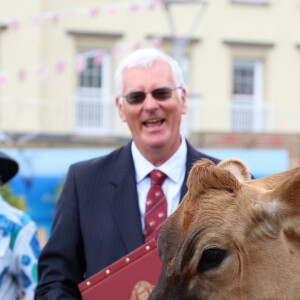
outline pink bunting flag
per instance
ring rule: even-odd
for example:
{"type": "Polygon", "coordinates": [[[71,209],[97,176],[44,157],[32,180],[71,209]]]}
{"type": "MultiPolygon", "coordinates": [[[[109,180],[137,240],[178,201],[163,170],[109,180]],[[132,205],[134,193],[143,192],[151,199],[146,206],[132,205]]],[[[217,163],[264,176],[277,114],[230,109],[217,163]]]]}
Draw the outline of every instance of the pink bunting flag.
{"type": "Polygon", "coordinates": [[[113,48],[113,56],[116,57],[116,58],[121,56],[122,52],[122,50],[120,46],[117,46],[113,48]]]}
{"type": "Polygon", "coordinates": [[[132,4],[130,7],[130,11],[133,12],[137,12],[139,8],[139,5],[136,3],[132,4]]]}
{"type": "Polygon", "coordinates": [[[157,36],[155,38],[154,36],[151,40],[151,42],[153,46],[157,46],[161,44],[162,40],[162,38],[157,36]]]}
{"type": "Polygon", "coordinates": [[[33,26],[36,28],[40,28],[42,24],[42,19],[41,17],[37,15],[38,16],[34,16],[32,22],[33,26]]]}
{"type": "Polygon", "coordinates": [[[40,80],[44,80],[46,79],[48,75],[48,71],[46,67],[44,66],[40,66],[38,69],[38,76],[40,80]]]}
{"type": "Polygon", "coordinates": [[[97,55],[96,55],[94,59],[94,63],[97,65],[101,65],[104,57],[104,55],[100,50],[97,55]]]}
{"type": "Polygon", "coordinates": [[[150,11],[155,9],[157,4],[158,4],[157,1],[149,1],[147,5],[147,10],[149,10],[150,11]]]}
{"type": "Polygon", "coordinates": [[[111,15],[115,15],[118,11],[118,7],[115,5],[113,5],[108,8],[108,13],[111,15]]]}
{"type": "Polygon", "coordinates": [[[20,28],[20,19],[16,18],[13,18],[10,23],[11,28],[16,31],[20,28]]]}
{"type": "Polygon", "coordinates": [[[0,88],[4,87],[7,83],[7,75],[3,73],[0,73],[0,88]]]}
{"type": "Polygon", "coordinates": [[[90,12],[90,16],[93,17],[97,17],[99,14],[99,9],[97,8],[92,8],[90,12]]]}
{"type": "Polygon", "coordinates": [[[22,69],[23,70],[19,70],[18,75],[18,80],[21,82],[25,81],[26,77],[26,71],[22,69]]]}
{"type": "Polygon", "coordinates": [[[135,44],[134,42],[133,49],[136,50],[137,50],[141,48],[142,46],[141,42],[136,42],[135,44]]]}
{"type": "Polygon", "coordinates": [[[61,61],[59,61],[58,63],[57,61],[56,68],[57,73],[61,74],[62,73],[64,72],[65,68],[65,63],[61,61]]]}
{"type": "Polygon", "coordinates": [[[80,56],[79,55],[76,59],[76,67],[77,71],[81,72],[85,70],[87,63],[86,64],[86,59],[84,57],[80,56]]]}
{"type": "Polygon", "coordinates": [[[53,24],[58,24],[60,18],[58,13],[53,13],[52,17],[51,18],[53,24]]]}

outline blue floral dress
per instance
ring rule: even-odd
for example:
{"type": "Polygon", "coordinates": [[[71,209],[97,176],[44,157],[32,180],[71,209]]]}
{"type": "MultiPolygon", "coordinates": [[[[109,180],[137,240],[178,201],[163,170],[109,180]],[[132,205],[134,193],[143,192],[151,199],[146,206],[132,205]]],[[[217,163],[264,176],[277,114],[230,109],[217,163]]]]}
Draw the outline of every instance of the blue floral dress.
{"type": "Polygon", "coordinates": [[[0,299],[7,300],[13,300],[18,299],[18,295],[22,295],[24,299],[29,300],[34,298],[34,294],[37,282],[37,263],[40,252],[40,246],[37,237],[37,231],[35,223],[30,218],[27,214],[11,206],[0,197],[0,299]]]}

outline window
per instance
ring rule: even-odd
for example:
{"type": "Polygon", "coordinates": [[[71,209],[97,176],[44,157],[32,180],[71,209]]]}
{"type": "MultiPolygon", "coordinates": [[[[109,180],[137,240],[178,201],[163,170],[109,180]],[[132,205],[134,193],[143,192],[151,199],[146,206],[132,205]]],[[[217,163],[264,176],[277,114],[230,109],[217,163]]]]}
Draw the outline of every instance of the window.
{"type": "Polygon", "coordinates": [[[247,99],[251,101],[259,101],[260,92],[262,80],[262,63],[259,61],[234,60],[233,73],[234,71],[233,78],[234,78],[233,83],[233,94],[235,98],[235,102],[241,99],[247,99]]]}
{"type": "Polygon", "coordinates": [[[88,57],[83,61],[86,65],[82,71],[79,76],[80,81],[79,84],[79,88],[82,89],[101,89],[102,85],[102,76],[103,76],[102,72],[103,68],[102,64],[98,63],[98,64],[94,63],[94,57],[92,56],[93,57],[88,57]]]}
{"type": "Polygon", "coordinates": [[[265,131],[265,122],[268,112],[267,106],[263,104],[263,63],[259,60],[241,60],[237,59],[233,61],[233,75],[232,100],[230,106],[230,131],[245,131],[247,132],[260,131],[265,131]]]}
{"type": "Polygon", "coordinates": [[[107,51],[101,50],[92,50],[79,53],[77,60],[77,67],[82,70],[78,74],[78,81],[77,92],[74,99],[74,129],[76,133],[87,134],[110,134],[113,128],[112,123],[112,119],[113,102],[109,93],[110,89],[110,56],[107,51]],[[100,57],[102,59],[96,59],[100,57]]]}
{"type": "Polygon", "coordinates": [[[113,99],[113,95],[111,89],[111,63],[112,57],[111,53],[113,48],[120,40],[124,36],[121,33],[99,32],[79,30],[70,30],[66,32],[73,38],[77,53],[77,72],[75,77],[76,91],[71,103],[72,107],[72,125],[74,134],[93,135],[104,135],[111,136],[117,133],[119,124],[113,99]]]}

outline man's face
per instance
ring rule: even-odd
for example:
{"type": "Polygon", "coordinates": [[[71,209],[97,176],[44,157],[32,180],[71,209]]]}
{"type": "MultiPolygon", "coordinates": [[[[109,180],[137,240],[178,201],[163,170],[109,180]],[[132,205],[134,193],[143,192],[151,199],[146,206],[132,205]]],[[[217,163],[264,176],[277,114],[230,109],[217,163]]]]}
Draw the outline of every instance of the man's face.
{"type": "MultiPolygon", "coordinates": [[[[123,104],[120,103],[120,99],[116,99],[119,115],[124,122],[127,122],[132,134],[133,139],[141,153],[145,156],[151,155],[151,151],[161,150],[163,155],[171,155],[176,151],[180,144],[180,131],[181,115],[186,113],[187,106],[186,103],[186,92],[183,88],[181,97],[178,96],[178,90],[173,90],[169,99],[162,101],[155,100],[150,93],[146,95],[144,102],[139,104],[129,104],[125,98],[123,98],[123,104]]],[[[123,71],[123,96],[135,91],[150,92],[155,89],[163,87],[175,88],[176,87],[170,66],[162,60],[158,60],[149,68],[136,67],[128,68],[123,71]]]]}

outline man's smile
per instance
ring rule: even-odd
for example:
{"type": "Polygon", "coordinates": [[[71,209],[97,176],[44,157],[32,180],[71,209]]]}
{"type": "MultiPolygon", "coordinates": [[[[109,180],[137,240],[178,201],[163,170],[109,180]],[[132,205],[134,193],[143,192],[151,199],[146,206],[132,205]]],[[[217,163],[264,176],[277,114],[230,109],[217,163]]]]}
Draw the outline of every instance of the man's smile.
{"type": "Polygon", "coordinates": [[[155,127],[159,126],[164,123],[165,119],[152,119],[150,120],[144,121],[143,124],[144,125],[147,127],[155,127]]]}

